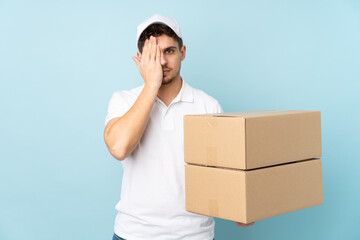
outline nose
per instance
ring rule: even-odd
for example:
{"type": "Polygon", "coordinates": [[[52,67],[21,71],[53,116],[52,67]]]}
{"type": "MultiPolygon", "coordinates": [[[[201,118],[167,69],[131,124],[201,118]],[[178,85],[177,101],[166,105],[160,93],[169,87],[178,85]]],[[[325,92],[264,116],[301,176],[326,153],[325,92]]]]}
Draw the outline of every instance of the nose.
{"type": "Polygon", "coordinates": [[[167,64],[167,60],[164,53],[162,53],[161,56],[160,62],[162,66],[166,65],[167,64]]]}

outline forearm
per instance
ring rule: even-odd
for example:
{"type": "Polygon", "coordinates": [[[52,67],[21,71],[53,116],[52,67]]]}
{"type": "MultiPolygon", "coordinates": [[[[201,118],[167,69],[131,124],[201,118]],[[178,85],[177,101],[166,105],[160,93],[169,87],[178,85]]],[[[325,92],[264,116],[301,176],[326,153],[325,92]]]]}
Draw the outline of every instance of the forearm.
{"type": "Polygon", "coordinates": [[[105,141],[108,148],[111,154],[117,159],[122,160],[131,154],[137,145],[141,138],[146,127],[150,114],[152,108],[157,95],[158,89],[151,87],[145,85],[142,91],[132,107],[129,110],[129,111],[120,118],[115,119],[110,126],[105,129],[105,141]]]}
{"type": "Polygon", "coordinates": [[[129,111],[121,117],[116,119],[110,120],[106,126],[104,136],[106,144],[111,154],[117,159],[122,160],[131,154],[140,140],[142,136],[148,121],[150,113],[162,82],[163,77],[162,66],[160,61],[162,54],[159,47],[156,42],[156,38],[152,36],[150,40],[146,40],[143,49],[143,54],[138,53],[138,57],[132,57],[136,64],[145,83],[143,90],[129,111]]]}

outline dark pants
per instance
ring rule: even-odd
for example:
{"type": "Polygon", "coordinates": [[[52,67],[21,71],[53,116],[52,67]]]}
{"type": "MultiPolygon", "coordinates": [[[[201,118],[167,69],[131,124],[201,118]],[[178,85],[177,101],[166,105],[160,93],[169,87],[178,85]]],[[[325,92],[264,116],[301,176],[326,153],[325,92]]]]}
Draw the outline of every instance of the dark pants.
{"type": "MultiPolygon", "coordinates": [[[[127,240],[118,236],[114,233],[113,238],[112,240],[127,240]]],[[[215,239],[214,238],[214,240],[215,240],[215,239]]]]}
{"type": "Polygon", "coordinates": [[[127,240],[118,236],[114,233],[112,240],[127,240]]]}

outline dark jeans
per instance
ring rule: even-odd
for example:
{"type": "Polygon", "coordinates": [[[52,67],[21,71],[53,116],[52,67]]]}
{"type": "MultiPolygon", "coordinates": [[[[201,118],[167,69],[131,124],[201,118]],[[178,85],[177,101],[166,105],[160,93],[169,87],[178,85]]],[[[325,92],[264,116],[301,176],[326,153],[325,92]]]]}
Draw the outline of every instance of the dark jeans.
{"type": "Polygon", "coordinates": [[[118,236],[114,233],[112,240],[127,240],[118,236]]]}
{"type": "MultiPolygon", "coordinates": [[[[114,233],[113,238],[112,240],[127,240],[118,236],[114,233]]],[[[215,240],[214,238],[213,240],[215,240]]]]}

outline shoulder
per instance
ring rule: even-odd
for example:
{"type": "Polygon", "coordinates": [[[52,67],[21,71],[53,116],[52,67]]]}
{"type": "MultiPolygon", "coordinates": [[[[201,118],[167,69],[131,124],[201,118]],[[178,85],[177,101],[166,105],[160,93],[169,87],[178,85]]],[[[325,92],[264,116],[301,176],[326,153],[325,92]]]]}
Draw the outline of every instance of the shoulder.
{"type": "Polygon", "coordinates": [[[125,90],[117,91],[113,92],[112,96],[112,100],[118,101],[122,101],[130,104],[134,102],[140,94],[144,86],[145,85],[140,85],[142,86],[139,86],[130,90],[125,90]]]}
{"type": "Polygon", "coordinates": [[[129,90],[123,90],[114,92],[113,95],[118,96],[119,96],[125,99],[134,97],[138,97],[140,94],[144,86],[145,85],[140,85],[142,86],[139,86],[129,90]]]}
{"type": "Polygon", "coordinates": [[[206,92],[200,89],[198,89],[190,86],[190,85],[188,86],[192,89],[194,102],[196,104],[202,105],[206,110],[206,112],[211,113],[213,113],[218,112],[221,107],[217,99],[216,99],[206,92]]]}
{"type": "Polygon", "coordinates": [[[131,107],[136,100],[138,96],[141,92],[143,87],[141,85],[140,87],[134,88],[128,91],[117,91],[113,93],[108,105],[108,113],[105,119],[105,127],[109,121],[114,118],[123,116],[131,107]]]}
{"type": "Polygon", "coordinates": [[[219,102],[216,99],[204,91],[193,87],[188,84],[188,86],[192,89],[193,95],[195,101],[200,101],[205,102],[209,104],[216,104],[219,102]]]}

